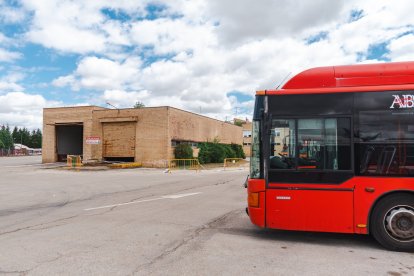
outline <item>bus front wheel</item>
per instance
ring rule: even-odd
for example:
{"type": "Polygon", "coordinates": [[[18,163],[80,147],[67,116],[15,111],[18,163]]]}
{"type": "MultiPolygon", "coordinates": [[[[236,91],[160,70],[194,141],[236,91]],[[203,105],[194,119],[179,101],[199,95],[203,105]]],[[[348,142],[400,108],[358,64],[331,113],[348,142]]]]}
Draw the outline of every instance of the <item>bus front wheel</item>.
{"type": "Polygon", "coordinates": [[[399,251],[405,251],[414,252],[414,195],[401,193],[388,196],[382,199],[374,208],[371,218],[371,232],[373,236],[381,245],[390,250],[399,251]]]}

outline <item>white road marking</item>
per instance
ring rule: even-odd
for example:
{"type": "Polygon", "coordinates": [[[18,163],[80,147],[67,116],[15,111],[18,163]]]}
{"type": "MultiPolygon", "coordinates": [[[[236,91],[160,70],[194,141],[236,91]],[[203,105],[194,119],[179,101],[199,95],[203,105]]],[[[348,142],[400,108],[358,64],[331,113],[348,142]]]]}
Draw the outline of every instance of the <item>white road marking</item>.
{"type": "Polygon", "coordinates": [[[195,192],[197,193],[192,193],[182,194],[172,195],[162,196],[162,198],[176,199],[179,198],[189,196],[200,194],[202,192],[195,192]]]}
{"type": "Polygon", "coordinates": [[[127,202],[123,203],[108,205],[97,207],[90,208],[84,209],[84,211],[88,211],[100,209],[109,208],[120,206],[133,204],[147,202],[160,200],[167,199],[176,199],[180,198],[194,195],[201,194],[201,192],[198,192],[194,193],[180,194],[172,195],[168,195],[157,198],[141,200],[127,202]]]}

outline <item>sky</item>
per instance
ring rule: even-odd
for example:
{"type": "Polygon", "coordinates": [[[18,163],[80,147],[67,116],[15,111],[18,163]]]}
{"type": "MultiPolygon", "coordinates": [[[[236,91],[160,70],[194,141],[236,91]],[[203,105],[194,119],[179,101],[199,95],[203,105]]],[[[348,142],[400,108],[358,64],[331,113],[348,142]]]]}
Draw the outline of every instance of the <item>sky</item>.
{"type": "Polygon", "coordinates": [[[131,108],[137,101],[149,106],[171,106],[222,120],[251,117],[256,90],[277,88],[285,79],[310,67],[414,60],[414,1],[404,0],[335,0],[259,0],[134,0],[0,0],[0,125],[5,124],[33,129],[42,127],[42,109],[48,107],[95,105],[110,108],[131,108]]]}

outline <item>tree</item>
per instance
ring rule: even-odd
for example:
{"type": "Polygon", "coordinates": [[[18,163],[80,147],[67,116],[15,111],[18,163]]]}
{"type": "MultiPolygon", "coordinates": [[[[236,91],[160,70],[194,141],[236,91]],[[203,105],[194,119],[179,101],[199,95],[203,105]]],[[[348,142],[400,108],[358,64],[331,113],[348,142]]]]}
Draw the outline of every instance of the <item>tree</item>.
{"type": "Polygon", "coordinates": [[[16,142],[18,143],[22,143],[24,145],[29,145],[30,143],[30,131],[26,128],[24,128],[19,130],[19,137],[20,139],[16,142]]]}
{"type": "Polygon", "coordinates": [[[31,140],[31,147],[34,148],[41,148],[42,146],[42,134],[40,129],[37,129],[32,131],[31,140]]]}
{"type": "Polygon", "coordinates": [[[15,143],[19,143],[20,139],[19,128],[18,130],[17,126],[15,126],[12,133],[13,142],[15,143]]]}
{"type": "Polygon", "coordinates": [[[145,104],[139,101],[137,101],[134,106],[133,108],[137,109],[142,108],[146,107],[145,106],[145,104]]]}
{"type": "Polygon", "coordinates": [[[9,126],[7,126],[7,127],[3,125],[0,130],[0,148],[5,149],[13,149],[14,145],[13,144],[13,139],[10,130],[9,126]]]}
{"type": "Polygon", "coordinates": [[[189,159],[193,158],[193,150],[191,146],[191,145],[184,143],[183,144],[179,144],[175,147],[174,152],[175,158],[178,159],[189,159]]]}
{"type": "Polygon", "coordinates": [[[242,127],[243,123],[242,121],[236,121],[235,119],[234,124],[234,125],[242,127]]]}
{"type": "Polygon", "coordinates": [[[16,143],[25,145],[31,148],[41,148],[42,146],[42,133],[40,129],[38,129],[30,131],[26,128],[22,128],[22,129],[15,127],[10,135],[12,139],[11,140],[11,144],[16,143]]]}

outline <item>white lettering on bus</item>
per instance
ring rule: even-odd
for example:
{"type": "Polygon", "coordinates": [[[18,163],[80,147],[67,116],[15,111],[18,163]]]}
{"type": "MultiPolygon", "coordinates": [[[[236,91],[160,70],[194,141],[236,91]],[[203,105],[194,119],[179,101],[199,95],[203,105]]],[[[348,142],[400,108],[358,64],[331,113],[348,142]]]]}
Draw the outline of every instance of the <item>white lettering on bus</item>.
{"type": "Polygon", "coordinates": [[[390,107],[392,110],[394,107],[394,105],[398,105],[398,108],[413,108],[414,106],[414,95],[402,95],[402,97],[401,97],[398,95],[393,95],[394,99],[394,100],[391,106],[390,107]]]}
{"type": "Polygon", "coordinates": [[[279,200],[291,200],[291,197],[289,196],[277,196],[276,199],[279,200]]]}

